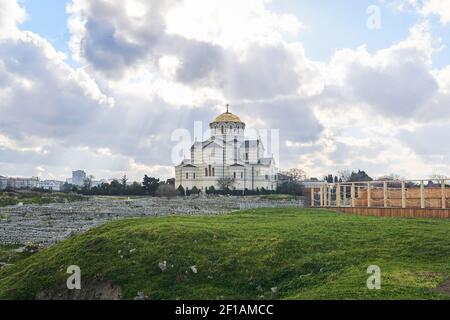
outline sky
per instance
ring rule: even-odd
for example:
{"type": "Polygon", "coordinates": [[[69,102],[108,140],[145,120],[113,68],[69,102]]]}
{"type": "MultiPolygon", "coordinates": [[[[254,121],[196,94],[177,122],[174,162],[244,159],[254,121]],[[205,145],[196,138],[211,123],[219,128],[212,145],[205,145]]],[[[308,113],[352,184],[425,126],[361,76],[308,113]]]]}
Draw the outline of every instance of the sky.
{"type": "Polygon", "coordinates": [[[115,1],[111,0],[0,0],[0,176],[38,176],[44,179],[66,179],[74,169],[84,169],[97,178],[119,177],[126,173],[132,180],[140,180],[144,174],[168,178],[174,176],[173,133],[184,128],[192,132],[195,121],[202,121],[204,128],[230,103],[232,111],[241,117],[250,129],[280,129],[280,169],[302,168],[311,176],[320,177],[343,170],[366,170],[373,178],[393,174],[412,179],[450,174],[450,17],[450,0],[350,0],[346,1],[266,0],[152,0],[115,1]]]}

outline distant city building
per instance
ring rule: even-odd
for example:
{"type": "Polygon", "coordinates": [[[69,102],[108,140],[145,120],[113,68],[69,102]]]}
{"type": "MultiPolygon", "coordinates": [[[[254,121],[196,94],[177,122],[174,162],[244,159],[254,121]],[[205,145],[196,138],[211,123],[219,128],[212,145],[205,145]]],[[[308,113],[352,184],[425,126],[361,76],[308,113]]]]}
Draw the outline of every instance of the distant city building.
{"type": "Polygon", "coordinates": [[[0,176],[0,190],[3,190],[7,188],[7,184],[8,178],[6,177],[0,176]]]}
{"type": "Polygon", "coordinates": [[[82,171],[83,170],[79,170],[77,171],[73,171],[72,174],[72,184],[76,186],[83,186],[87,177],[86,172],[82,171]]]}
{"type": "Polygon", "coordinates": [[[44,181],[40,181],[39,186],[40,189],[52,191],[61,191],[63,186],[63,182],[61,181],[51,180],[48,180],[44,181]]]}
{"type": "Polygon", "coordinates": [[[39,188],[39,182],[40,182],[38,177],[26,178],[4,177],[0,177],[0,189],[4,190],[5,189],[11,189],[15,190],[26,189],[30,189],[39,188]]]}

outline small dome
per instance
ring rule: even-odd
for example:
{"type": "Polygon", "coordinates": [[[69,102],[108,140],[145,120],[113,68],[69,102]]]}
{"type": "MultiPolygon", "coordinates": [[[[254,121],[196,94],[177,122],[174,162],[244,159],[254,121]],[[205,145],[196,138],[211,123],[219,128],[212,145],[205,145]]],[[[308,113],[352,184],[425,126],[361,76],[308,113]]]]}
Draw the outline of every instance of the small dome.
{"type": "Polygon", "coordinates": [[[213,122],[213,124],[215,123],[228,122],[239,123],[243,123],[239,117],[230,112],[229,111],[229,105],[226,106],[227,110],[226,112],[218,116],[213,122]]]}
{"type": "Polygon", "coordinates": [[[229,112],[225,112],[227,113],[222,114],[216,118],[213,122],[213,123],[224,122],[231,122],[242,123],[241,119],[237,116],[229,112]]]}

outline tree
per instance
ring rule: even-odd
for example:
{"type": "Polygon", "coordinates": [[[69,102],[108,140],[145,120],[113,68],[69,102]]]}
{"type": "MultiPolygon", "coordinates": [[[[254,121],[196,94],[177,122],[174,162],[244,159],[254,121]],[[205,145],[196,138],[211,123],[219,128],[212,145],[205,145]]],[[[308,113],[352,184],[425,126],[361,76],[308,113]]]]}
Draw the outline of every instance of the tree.
{"type": "Polygon", "coordinates": [[[195,186],[190,190],[190,194],[197,195],[201,194],[200,193],[200,190],[195,186]]]}
{"type": "Polygon", "coordinates": [[[141,195],[145,191],[140,183],[136,182],[133,182],[128,188],[128,193],[132,195],[141,195]]]}
{"type": "Polygon", "coordinates": [[[176,189],[175,189],[173,185],[165,184],[160,184],[156,192],[156,196],[160,197],[164,197],[171,198],[176,197],[178,193],[176,189]]]}
{"type": "Polygon", "coordinates": [[[147,192],[150,196],[155,196],[160,183],[160,179],[156,179],[156,178],[145,175],[145,176],[142,183],[143,187],[147,192]]]}
{"type": "Polygon", "coordinates": [[[206,190],[206,193],[209,194],[215,194],[216,192],[215,188],[213,187],[215,186],[212,186],[206,190]]]}
{"type": "Polygon", "coordinates": [[[182,197],[186,196],[186,194],[185,190],[182,185],[180,185],[177,190],[177,192],[179,196],[184,196],[182,197]]]}
{"type": "Polygon", "coordinates": [[[280,173],[285,176],[289,182],[293,182],[298,183],[306,179],[307,176],[305,171],[301,169],[294,168],[280,173]]]}
{"type": "Polygon", "coordinates": [[[234,186],[235,182],[236,182],[234,178],[230,177],[226,177],[222,178],[219,178],[217,181],[218,185],[219,185],[221,190],[224,191],[228,189],[230,189],[234,186]]]}
{"type": "Polygon", "coordinates": [[[122,184],[117,180],[115,179],[110,183],[109,188],[109,194],[112,195],[121,195],[123,190],[122,189],[122,184]]]}
{"type": "Polygon", "coordinates": [[[127,184],[128,180],[126,173],[122,178],[122,187],[124,192],[126,192],[127,188],[127,184]]]}
{"type": "Polygon", "coordinates": [[[302,196],[304,193],[304,188],[303,184],[299,183],[291,182],[285,182],[278,186],[277,191],[278,193],[283,194],[298,196],[302,196]]]}
{"type": "Polygon", "coordinates": [[[349,182],[364,182],[373,181],[373,179],[364,171],[358,170],[358,172],[352,172],[351,176],[350,177],[349,182]]]}
{"type": "Polygon", "coordinates": [[[87,192],[91,190],[92,186],[92,182],[94,178],[94,176],[90,175],[84,180],[83,191],[86,192],[87,192]]]}
{"type": "Polygon", "coordinates": [[[175,178],[171,178],[167,180],[166,183],[167,184],[175,186],[176,179],[175,178]]]}
{"type": "Polygon", "coordinates": [[[350,171],[345,169],[346,170],[340,170],[338,173],[339,176],[343,183],[344,182],[349,182],[349,181],[351,177],[351,173],[350,171]]]}

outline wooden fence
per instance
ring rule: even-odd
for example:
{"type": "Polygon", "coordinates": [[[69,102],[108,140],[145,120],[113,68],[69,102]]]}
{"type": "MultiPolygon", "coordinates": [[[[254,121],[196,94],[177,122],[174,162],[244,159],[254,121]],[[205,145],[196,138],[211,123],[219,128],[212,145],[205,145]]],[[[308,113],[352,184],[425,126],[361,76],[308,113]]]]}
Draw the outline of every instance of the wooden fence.
{"type": "Polygon", "coordinates": [[[342,208],[392,208],[411,209],[437,209],[446,210],[450,209],[450,179],[441,179],[439,180],[420,180],[384,181],[358,182],[325,184],[319,188],[315,188],[311,189],[311,207],[317,207],[342,208]]]}

